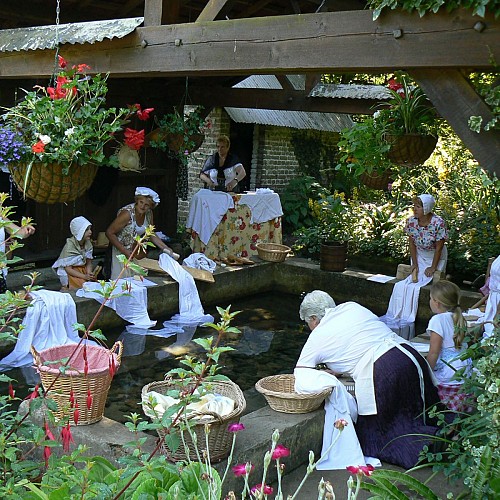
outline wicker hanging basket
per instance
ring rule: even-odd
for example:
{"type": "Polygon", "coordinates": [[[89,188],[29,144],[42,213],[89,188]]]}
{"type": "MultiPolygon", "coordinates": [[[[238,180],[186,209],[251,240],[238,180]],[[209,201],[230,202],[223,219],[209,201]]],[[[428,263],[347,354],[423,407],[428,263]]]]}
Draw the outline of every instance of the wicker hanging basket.
{"type": "Polygon", "coordinates": [[[437,142],[437,138],[431,135],[407,134],[400,136],[391,135],[387,134],[384,139],[391,144],[391,149],[387,154],[388,158],[394,163],[401,166],[415,166],[423,164],[433,152],[437,142]]]}
{"type": "Polygon", "coordinates": [[[381,173],[377,172],[368,173],[364,173],[360,176],[360,180],[363,184],[369,188],[374,189],[383,190],[388,191],[388,186],[391,181],[391,170],[387,170],[381,173]]]}
{"type": "MultiPolygon", "coordinates": [[[[233,411],[226,415],[222,416],[212,412],[200,413],[194,412],[188,416],[192,418],[199,418],[200,422],[193,426],[192,431],[196,434],[199,451],[205,447],[205,425],[209,425],[208,444],[211,462],[216,463],[228,457],[234,435],[228,431],[228,426],[238,422],[247,405],[244,396],[239,386],[231,381],[210,381],[210,385],[213,389],[213,393],[225,396],[235,401],[235,406],[233,411]]],[[[172,380],[168,380],[152,382],[142,388],[142,402],[148,399],[147,393],[153,391],[166,396],[168,391],[178,388],[172,380]]],[[[160,450],[171,459],[176,461],[187,460],[187,455],[181,439],[181,445],[173,454],[165,441],[160,450]]],[[[188,447],[191,460],[197,460],[196,450],[188,430],[181,432],[188,447]]],[[[161,427],[156,430],[160,438],[164,438],[167,432],[165,428],[161,427]]]]}
{"type": "Polygon", "coordinates": [[[76,164],[72,164],[67,175],[64,174],[62,165],[56,163],[48,164],[44,164],[37,162],[30,164],[9,164],[9,170],[13,180],[17,187],[26,197],[41,203],[51,204],[68,202],[74,200],[85,193],[91,185],[96,175],[98,166],[91,164],[82,166],[76,164]]]}
{"type": "MultiPolygon", "coordinates": [[[[84,374],[84,345],[69,344],[52,347],[39,352],[32,346],[31,350],[34,360],[34,364],[39,372],[44,390],[50,389],[47,395],[57,403],[59,409],[55,413],[57,418],[71,417],[72,413],[70,398],[71,391],[73,391],[73,397],[79,408],[80,417],[77,425],[86,425],[94,423],[102,419],[109,389],[113,377],[109,367],[113,363],[117,371],[120,364],[123,348],[122,341],[117,341],[110,350],[103,347],[89,345],[85,346],[88,369],[87,375],[84,374]],[[68,365],[63,374],[60,370],[66,360],[71,357],[68,365]],[[90,408],[87,402],[89,391],[92,398],[90,408]],[[76,348],[76,354],[72,355],[76,348]]],[[[73,424],[73,418],[69,419],[73,424]]]]}

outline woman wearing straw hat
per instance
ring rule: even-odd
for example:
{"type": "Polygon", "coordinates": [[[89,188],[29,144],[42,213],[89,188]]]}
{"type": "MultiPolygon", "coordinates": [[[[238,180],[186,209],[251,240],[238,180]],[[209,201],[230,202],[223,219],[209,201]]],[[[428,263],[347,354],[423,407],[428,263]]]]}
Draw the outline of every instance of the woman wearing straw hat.
{"type": "MultiPolygon", "coordinates": [[[[135,237],[144,235],[147,227],[153,225],[153,215],[152,211],[160,202],[160,197],[156,192],[147,187],[137,187],[135,191],[135,202],[127,205],[119,210],[116,218],[106,230],[106,235],[112,246],[111,279],[117,279],[123,269],[123,266],[116,256],[122,254],[129,258],[136,244],[135,237]]],[[[158,237],[154,232],[149,239],[161,250],[168,255],[177,260],[180,257],[158,237]]],[[[126,269],[120,277],[128,277],[133,274],[126,269]]]]}
{"type": "Polygon", "coordinates": [[[62,290],[77,289],[81,288],[85,282],[97,280],[92,270],[93,248],[91,241],[92,231],[92,223],[83,216],[79,216],[71,220],[70,227],[71,237],[67,239],[59,257],[52,267],[56,272],[61,282],[62,290]]]}

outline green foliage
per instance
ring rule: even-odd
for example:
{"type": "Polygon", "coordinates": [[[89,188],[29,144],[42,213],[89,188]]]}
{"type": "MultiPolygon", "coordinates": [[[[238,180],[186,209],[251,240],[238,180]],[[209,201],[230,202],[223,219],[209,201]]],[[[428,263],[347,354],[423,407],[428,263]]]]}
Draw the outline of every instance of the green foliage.
{"type": "MultiPolygon", "coordinates": [[[[483,116],[471,116],[469,119],[469,125],[472,130],[478,133],[482,130],[486,131],[496,129],[500,129],[500,85],[495,85],[492,83],[487,89],[483,89],[483,97],[485,101],[489,106],[493,114],[492,118],[484,124],[483,121],[483,116]]],[[[500,78],[500,76],[497,72],[496,78],[500,78]]]]}
{"type": "Polygon", "coordinates": [[[473,15],[484,17],[487,12],[493,13],[497,19],[500,15],[500,4],[499,0],[446,0],[446,2],[443,0],[368,0],[367,7],[374,10],[373,19],[376,20],[379,16],[382,10],[387,9],[399,9],[411,12],[416,11],[421,17],[428,13],[436,13],[443,7],[449,12],[459,8],[471,10],[473,15]]]}

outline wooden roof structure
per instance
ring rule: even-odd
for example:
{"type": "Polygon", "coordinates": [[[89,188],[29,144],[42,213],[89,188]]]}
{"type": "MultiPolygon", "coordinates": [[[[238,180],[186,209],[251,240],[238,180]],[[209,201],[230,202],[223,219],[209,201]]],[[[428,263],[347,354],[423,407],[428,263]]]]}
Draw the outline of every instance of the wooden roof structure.
{"type": "MultiPolygon", "coordinates": [[[[356,0],[109,0],[60,0],[60,23],[68,23],[144,16],[144,24],[124,37],[80,44],[65,44],[61,49],[68,60],[86,62],[97,72],[108,72],[126,87],[130,78],[139,79],[138,89],[143,96],[148,96],[148,105],[162,104],[166,97],[172,102],[179,102],[185,94],[185,78],[189,77],[189,95],[192,102],[209,109],[215,106],[353,113],[369,113],[373,102],[358,99],[309,97],[309,93],[323,73],[376,73],[406,70],[417,81],[438,111],[451,125],[483,168],[500,175],[500,131],[494,130],[477,134],[469,129],[467,121],[470,115],[481,115],[486,121],[492,116],[491,111],[470,85],[466,77],[472,71],[496,72],[492,61],[500,62],[500,20],[487,13],[484,19],[462,10],[420,16],[399,11],[384,13],[374,22],[371,10],[363,10],[365,2],[356,0]],[[232,88],[235,83],[253,74],[275,74],[282,85],[283,89],[232,88]],[[297,91],[284,77],[288,74],[306,74],[306,89],[297,91]]],[[[54,50],[36,50],[0,52],[0,92],[24,80],[49,77],[53,68],[54,50]]],[[[0,29],[55,24],[56,0],[25,0],[21,8],[14,2],[3,5],[0,29]]]]}

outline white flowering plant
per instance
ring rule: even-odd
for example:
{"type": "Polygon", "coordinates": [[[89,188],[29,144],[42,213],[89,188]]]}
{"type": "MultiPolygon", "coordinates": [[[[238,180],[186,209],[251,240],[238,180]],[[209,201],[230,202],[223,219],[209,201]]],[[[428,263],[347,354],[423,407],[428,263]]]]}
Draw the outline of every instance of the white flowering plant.
{"type": "Polygon", "coordinates": [[[44,87],[37,85],[30,91],[26,91],[23,99],[11,108],[3,108],[5,112],[0,117],[0,133],[11,142],[3,147],[3,154],[0,158],[1,164],[13,166],[17,164],[39,162],[43,164],[60,163],[63,168],[63,173],[67,174],[72,164],[84,165],[88,164],[118,166],[118,159],[116,155],[105,156],[105,146],[111,141],[117,141],[117,134],[124,130],[124,143],[136,151],[144,144],[144,130],[137,131],[125,126],[135,114],[141,120],[147,119],[152,109],[142,110],[138,104],[125,107],[106,107],[107,81],[108,75],[97,74],[93,76],[86,75],[91,68],[85,64],[74,65],[70,68],[63,57],[58,56],[59,72],[54,76],[53,86],[44,87]]]}

